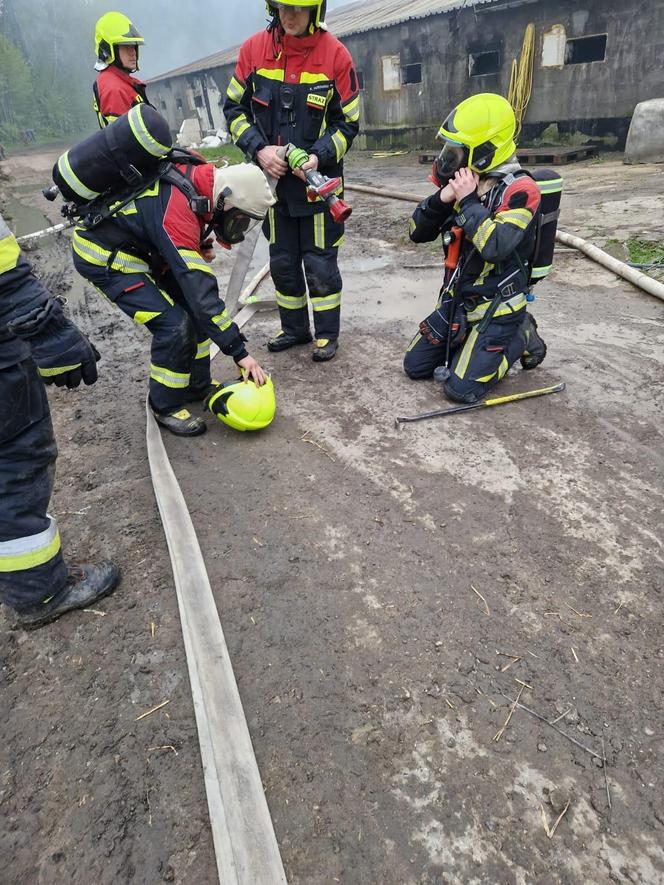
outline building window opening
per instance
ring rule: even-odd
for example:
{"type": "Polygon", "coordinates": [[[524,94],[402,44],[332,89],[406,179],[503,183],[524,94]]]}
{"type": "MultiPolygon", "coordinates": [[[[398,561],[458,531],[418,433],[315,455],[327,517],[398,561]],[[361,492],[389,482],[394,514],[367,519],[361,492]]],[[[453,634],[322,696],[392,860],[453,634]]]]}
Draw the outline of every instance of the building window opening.
{"type": "Polygon", "coordinates": [[[162,98],[160,102],[161,108],[163,110],[167,110],[167,105],[166,103],[162,98]]]}
{"type": "Polygon", "coordinates": [[[183,110],[183,102],[181,98],[177,98],[176,101],[176,105],[178,110],[183,110]]]}
{"type": "Polygon", "coordinates": [[[421,63],[416,63],[402,66],[402,82],[404,85],[413,84],[418,84],[422,82],[421,63]]]}
{"type": "Polygon", "coordinates": [[[363,71],[357,70],[356,73],[358,88],[361,91],[365,89],[365,80],[363,71]]]}
{"type": "Polygon", "coordinates": [[[598,61],[605,61],[606,55],[607,34],[601,34],[587,37],[567,39],[566,43],[564,64],[567,65],[588,63],[598,61]]]}
{"type": "Polygon", "coordinates": [[[203,106],[203,100],[202,96],[198,95],[194,98],[195,107],[200,108],[204,107],[203,106]]]}
{"type": "Polygon", "coordinates": [[[496,50],[482,52],[470,53],[468,58],[469,70],[469,76],[482,76],[500,73],[500,52],[496,50]]]}

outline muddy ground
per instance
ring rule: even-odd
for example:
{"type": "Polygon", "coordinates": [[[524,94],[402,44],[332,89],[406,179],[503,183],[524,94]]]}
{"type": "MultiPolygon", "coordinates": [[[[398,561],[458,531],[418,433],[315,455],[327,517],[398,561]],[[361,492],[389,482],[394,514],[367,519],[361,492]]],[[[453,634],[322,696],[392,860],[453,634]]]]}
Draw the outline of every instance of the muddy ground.
{"type": "MultiPolygon", "coordinates": [[[[501,387],[505,393],[567,381],[565,394],[396,430],[393,417],[438,407],[444,402],[433,383],[412,383],[400,371],[404,346],[437,294],[439,254],[434,248],[409,246],[405,233],[409,205],[356,195],[342,260],[345,294],[342,346],[335,362],[317,367],[306,348],[273,357],[264,348],[277,316],[265,311],[248,328],[251,349],[272,369],[279,396],[279,414],[269,431],[244,437],[208,419],[209,433],[190,442],[167,437],[167,447],[194,519],[220,612],[288,878],[291,883],[404,883],[660,883],[664,881],[662,551],[664,356],[664,306],[573,252],[560,251],[552,276],[538,287],[534,309],[550,355],[536,372],[512,371],[501,387]],[[521,700],[544,720],[517,709],[498,741],[513,700],[522,689],[521,700]]],[[[146,460],[144,402],[149,337],[72,278],[65,241],[41,246],[35,256],[49,283],[69,293],[72,313],[103,351],[99,382],[92,390],[50,392],[60,452],[54,500],[67,553],[73,560],[112,555],[124,568],[122,587],[96,610],[72,614],[36,634],[10,633],[1,617],[4,710],[0,756],[0,858],[6,883],[213,883],[216,873],[195,724],[172,576],[146,460]],[[144,719],[136,718],[164,700],[170,703],[144,719]]],[[[664,239],[663,167],[624,167],[615,156],[568,168],[562,227],[599,243],[638,234],[664,239]]],[[[426,171],[412,155],[381,159],[355,154],[348,180],[427,194],[426,171]]],[[[7,160],[5,188],[34,211],[55,153],[41,150],[7,160]]],[[[232,365],[221,355],[215,375],[228,378],[232,365]]]]}

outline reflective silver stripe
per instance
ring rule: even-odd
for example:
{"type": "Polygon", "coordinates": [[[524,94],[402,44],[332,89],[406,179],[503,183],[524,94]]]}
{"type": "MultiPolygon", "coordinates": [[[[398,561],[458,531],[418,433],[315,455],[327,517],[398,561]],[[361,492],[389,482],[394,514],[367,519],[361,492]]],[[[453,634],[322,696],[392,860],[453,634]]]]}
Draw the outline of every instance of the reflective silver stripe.
{"type": "Polygon", "coordinates": [[[72,190],[78,195],[86,199],[92,199],[100,194],[90,189],[84,184],[79,179],[74,172],[69,162],[68,156],[69,152],[67,151],[58,159],[58,169],[63,178],[72,190]]]}
{"type": "Polygon", "coordinates": [[[211,340],[207,339],[206,341],[200,342],[197,343],[197,351],[195,359],[201,359],[209,356],[210,352],[211,344],[211,340]]]}
{"type": "Polygon", "coordinates": [[[167,387],[177,389],[189,386],[190,380],[190,373],[177,373],[156,365],[152,364],[150,374],[151,379],[167,387]]]}
{"type": "MultiPolygon", "coordinates": [[[[524,306],[527,302],[525,293],[519,293],[508,300],[501,303],[493,316],[498,317],[513,313],[524,306]]],[[[467,319],[471,322],[481,319],[485,314],[491,302],[487,301],[478,305],[473,311],[468,312],[467,319]]]]}
{"type": "Polygon", "coordinates": [[[139,104],[130,110],[127,117],[130,127],[137,141],[147,152],[156,157],[162,157],[168,152],[169,147],[161,144],[152,136],[146,126],[142,116],[142,109],[139,104]]]}
{"type": "Polygon", "coordinates": [[[0,572],[11,572],[29,569],[50,561],[60,550],[60,537],[56,522],[51,516],[47,514],[50,524],[46,530],[31,536],[0,542],[0,572]]]}
{"type": "Polygon", "coordinates": [[[319,312],[333,309],[339,307],[341,303],[341,291],[324,297],[312,297],[312,305],[314,312],[319,312]]]}
{"type": "Polygon", "coordinates": [[[10,229],[1,214],[0,217],[0,239],[4,239],[8,236],[13,236],[10,229]]]}
{"type": "Polygon", "coordinates": [[[277,291],[275,292],[276,296],[277,305],[285,309],[299,309],[307,307],[307,298],[306,294],[299,296],[289,296],[277,291]]]}

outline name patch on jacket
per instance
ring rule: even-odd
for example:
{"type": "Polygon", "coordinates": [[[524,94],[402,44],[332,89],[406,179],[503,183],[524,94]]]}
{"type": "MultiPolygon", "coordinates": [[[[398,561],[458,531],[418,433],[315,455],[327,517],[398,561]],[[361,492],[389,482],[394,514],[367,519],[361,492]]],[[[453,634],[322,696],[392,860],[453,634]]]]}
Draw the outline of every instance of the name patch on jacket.
{"type": "Polygon", "coordinates": [[[307,96],[307,105],[311,107],[318,108],[325,108],[327,101],[327,96],[314,93],[309,93],[307,96]]]}

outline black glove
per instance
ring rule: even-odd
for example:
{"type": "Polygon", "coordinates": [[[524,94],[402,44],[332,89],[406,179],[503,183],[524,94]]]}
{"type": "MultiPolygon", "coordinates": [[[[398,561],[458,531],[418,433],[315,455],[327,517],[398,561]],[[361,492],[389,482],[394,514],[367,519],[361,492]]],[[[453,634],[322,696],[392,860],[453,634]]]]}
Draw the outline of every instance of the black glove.
{"type": "Polygon", "coordinates": [[[33,358],[37,364],[40,375],[45,384],[75,388],[83,381],[87,385],[91,385],[98,379],[96,362],[101,356],[83,333],[64,315],[60,303],[50,297],[44,304],[7,324],[9,329],[30,346],[33,358]]]}

